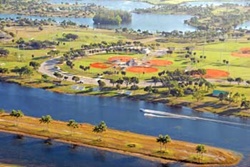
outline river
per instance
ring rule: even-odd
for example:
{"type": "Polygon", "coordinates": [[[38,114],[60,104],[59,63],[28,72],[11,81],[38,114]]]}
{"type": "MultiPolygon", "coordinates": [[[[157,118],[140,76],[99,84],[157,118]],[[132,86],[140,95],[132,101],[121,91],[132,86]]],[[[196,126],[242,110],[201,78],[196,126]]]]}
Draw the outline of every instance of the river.
{"type": "Polygon", "coordinates": [[[14,84],[0,83],[0,108],[3,108],[7,110],[20,109],[27,115],[37,117],[48,114],[57,120],[67,121],[70,119],[74,119],[78,122],[85,122],[93,124],[96,124],[103,120],[107,123],[108,127],[116,129],[156,136],[160,134],[168,134],[174,139],[206,144],[218,147],[221,147],[234,150],[241,153],[246,157],[242,162],[242,164],[247,164],[250,153],[250,126],[250,120],[232,117],[224,117],[213,114],[196,112],[188,108],[177,109],[169,108],[162,104],[154,104],[141,101],[137,101],[120,98],[108,98],[92,96],[84,96],[60,94],[38,89],[23,87],[14,84]],[[144,108],[161,111],[165,111],[174,114],[184,115],[185,117],[176,118],[162,117],[160,118],[158,114],[152,113],[150,117],[139,111],[140,108],[144,108]],[[200,119],[190,119],[195,117],[200,119]]]}

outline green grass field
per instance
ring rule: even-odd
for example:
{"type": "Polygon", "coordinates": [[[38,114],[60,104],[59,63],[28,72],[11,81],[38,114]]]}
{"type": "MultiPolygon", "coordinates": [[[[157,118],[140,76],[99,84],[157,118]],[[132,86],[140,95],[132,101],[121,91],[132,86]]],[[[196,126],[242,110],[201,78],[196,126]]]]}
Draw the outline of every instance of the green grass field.
{"type": "MultiPolygon", "coordinates": [[[[199,59],[200,55],[206,56],[206,59],[200,59],[200,62],[196,64],[191,64],[189,60],[184,58],[185,54],[178,54],[166,55],[160,58],[154,57],[150,59],[156,59],[169,60],[174,62],[172,65],[164,67],[156,67],[160,70],[168,70],[192,68],[217,69],[228,71],[231,77],[241,77],[247,81],[250,77],[250,57],[237,57],[231,56],[231,53],[236,51],[244,47],[249,47],[249,43],[244,38],[239,40],[229,40],[225,42],[220,42],[211,44],[199,45],[191,44],[163,43],[158,49],[169,47],[174,47],[177,49],[182,49],[186,46],[191,45],[196,47],[193,52],[197,52],[195,58],[199,59]],[[224,60],[230,61],[228,65],[222,62],[224,60]]],[[[17,32],[16,40],[21,37],[27,41],[32,38],[38,40],[56,40],[62,38],[64,33],[74,33],[80,36],[78,40],[69,42],[65,42],[65,45],[61,45],[57,47],[61,55],[66,52],[71,48],[78,49],[84,44],[97,43],[102,41],[113,42],[117,42],[118,40],[131,41],[120,34],[117,34],[112,31],[105,30],[79,29],[71,28],[67,29],[50,27],[45,27],[43,31],[39,31],[34,28],[9,28],[8,31],[17,32]],[[56,29],[56,34],[54,29],[56,29]]],[[[32,60],[32,54],[36,57],[33,59],[41,63],[47,59],[45,57],[51,49],[37,50],[18,50],[12,42],[1,43],[0,46],[6,48],[10,51],[10,55],[6,58],[0,58],[1,65],[7,68],[12,68],[15,66],[21,66],[27,64],[32,60]]],[[[107,63],[107,59],[112,55],[109,54],[100,54],[102,55],[89,56],[74,62],[76,68],[72,70],[65,66],[62,66],[62,69],[77,74],[83,74],[82,70],[79,69],[79,65],[87,66],[94,62],[100,62],[107,63]]],[[[100,70],[92,68],[90,72],[84,72],[89,76],[94,76],[98,73],[100,73],[104,70],[100,70]]],[[[146,79],[158,73],[153,73],[151,74],[146,74],[141,78],[146,79]]],[[[144,57],[142,55],[132,54],[133,57],[138,58],[144,57]]],[[[157,42],[151,41],[144,44],[151,44],[157,42]]],[[[116,55],[125,55],[122,53],[117,53],[116,55]]],[[[132,72],[132,74],[128,73],[129,76],[134,75],[132,72]]]]}

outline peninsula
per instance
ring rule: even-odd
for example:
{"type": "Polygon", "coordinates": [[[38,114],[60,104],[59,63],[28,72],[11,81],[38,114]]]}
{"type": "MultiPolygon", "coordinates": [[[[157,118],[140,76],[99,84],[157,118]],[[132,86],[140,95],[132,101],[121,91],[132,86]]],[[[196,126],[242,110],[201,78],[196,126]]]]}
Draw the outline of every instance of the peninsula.
{"type": "Polygon", "coordinates": [[[51,122],[46,125],[41,124],[41,119],[32,117],[24,116],[17,119],[10,116],[10,114],[3,112],[0,116],[0,131],[17,134],[21,138],[28,136],[45,139],[48,143],[46,144],[53,144],[53,140],[70,144],[72,147],[81,146],[92,147],[109,151],[118,152],[116,153],[126,154],[164,163],[177,161],[189,164],[221,166],[228,166],[236,164],[241,160],[241,156],[234,152],[219,148],[209,146],[205,146],[206,151],[201,154],[197,151],[197,144],[174,140],[173,140],[165,145],[165,149],[161,149],[156,137],[143,135],[130,132],[125,132],[107,128],[107,130],[100,135],[93,132],[94,126],[86,123],[81,124],[77,128],[73,128],[66,122],[52,120],[51,122]]]}

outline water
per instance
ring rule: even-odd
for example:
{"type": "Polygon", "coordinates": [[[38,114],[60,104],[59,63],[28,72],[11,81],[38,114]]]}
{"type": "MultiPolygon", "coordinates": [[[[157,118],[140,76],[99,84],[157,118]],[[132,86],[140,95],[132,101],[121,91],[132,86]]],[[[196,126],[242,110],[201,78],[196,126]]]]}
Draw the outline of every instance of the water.
{"type": "Polygon", "coordinates": [[[236,29],[242,28],[243,29],[248,29],[249,31],[250,27],[250,21],[248,21],[242,24],[237,26],[236,29]]]}
{"type": "Polygon", "coordinates": [[[48,2],[54,4],[61,4],[62,2],[64,3],[75,4],[77,2],[79,4],[90,4],[94,3],[94,4],[108,8],[114,10],[120,10],[133,11],[135,9],[149,8],[153,6],[153,5],[143,2],[134,2],[126,0],[76,0],[78,1],[72,0],[50,0],[46,2],[48,2]]]}
{"type": "Polygon", "coordinates": [[[53,142],[52,146],[45,145],[41,139],[36,139],[28,137],[24,137],[22,140],[13,138],[15,137],[12,134],[0,133],[0,162],[10,164],[16,164],[27,167],[62,167],[68,167],[72,166],[77,167],[114,167],[118,165],[118,163],[120,167],[125,167],[129,166],[134,167],[143,166],[156,167],[160,165],[159,163],[140,159],[139,158],[123,155],[106,151],[99,150],[91,148],[82,147],[78,147],[75,149],[71,149],[68,144],[65,144],[57,142],[53,142]]]}
{"type": "MultiPolygon", "coordinates": [[[[107,123],[108,127],[127,131],[156,136],[160,134],[169,134],[174,139],[206,144],[210,145],[234,150],[241,153],[246,157],[248,157],[250,153],[250,127],[249,129],[250,122],[248,119],[244,119],[232,117],[222,117],[214,114],[195,112],[188,108],[177,109],[169,108],[162,104],[154,104],[141,101],[138,101],[119,98],[109,98],[90,96],[67,95],[54,93],[43,90],[23,87],[13,84],[0,83],[0,107],[9,110],[16,109],[20,109],[27,115],[38,117],[49,114],[55,119],[58,120],[68,121],[70,119],[74,119],[80,123],[85,122],[93,124],[96,124],[103,120],[107,123]],[[144,116],[144,113],[139,111],[140,108],[144,108],[161,111],[166,111],[173,114],[177,114],[189,117],[190,116],[204,118],[196,120],[181,118],[183,119],[169,118],[161,118],[144,116]],[[223,121],[236,123],[234,124],[228,124],[223,121]]],[[[241,163],[246,163],[248,159],[244,159],[241,163]]]]}
{"type": "Polygon", "coordinates": [[[132,22],[128,24],[123,24],[119,26],[109,25],[94,25],[92,18],[77,18],[57,17],[50,17],[30,16],[22,16],[14,14],[0,14],[0,18],[12,18],[23,17],[28,18],[33,20],[37,19],[38,20],[46,20],[49,18],[59,23],[65,20],[69,21],[69,20],[74,22],[78,24],[88,25],[91,27],[105,28],[112,29],[123,27],[131,28],[135,30],[148,30],[153,32],[160,31],[171,31],[175,30],[186,31],[194,31],[195,29],[196,28],[184,24],[184,20],[190,19],[191,17],[192,16],[184,15],[168,15],[148,14],[137,14],[133,13],[132,16],[132,22]],[[174,22],[175,24],[172,23],[174,22]]]}

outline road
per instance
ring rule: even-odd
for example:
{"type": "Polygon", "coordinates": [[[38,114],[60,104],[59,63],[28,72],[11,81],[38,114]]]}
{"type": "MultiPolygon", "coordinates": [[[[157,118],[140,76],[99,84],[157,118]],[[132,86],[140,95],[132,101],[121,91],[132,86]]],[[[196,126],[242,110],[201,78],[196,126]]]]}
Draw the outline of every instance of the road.
{"type": "MultiPolygon", "coordinates": [[[[56,78],[53,74],[55,73],[53,72],[58,72],[62,74],[63,76],[67,76],[68,77],[67,81],[74,82],[72,79],[72,77],[75,75],[62,71],[61,70],[56,68],[57,64],[59,64],[59,59],[58,57],[46,61],[42,63],[38,70],[40,73],[45,74],[51,77],[56,78]]],[[[105,82],[107,86],[111,86],[114,84],[111,84],[109,80],[100,78],[94,78],[83,76],[81,76],[77,75],[84,84],[98,85],[98,83],[97,81],[101,79],[101,80],[105,82]]],[[[136,84],[140,87],[143,87],[151,85],[155,84],[154,83],[149,81],[140,81],[139,84],[136,84]]],[[[159,82],[158,84],[160,84],[159,82]]]]}

